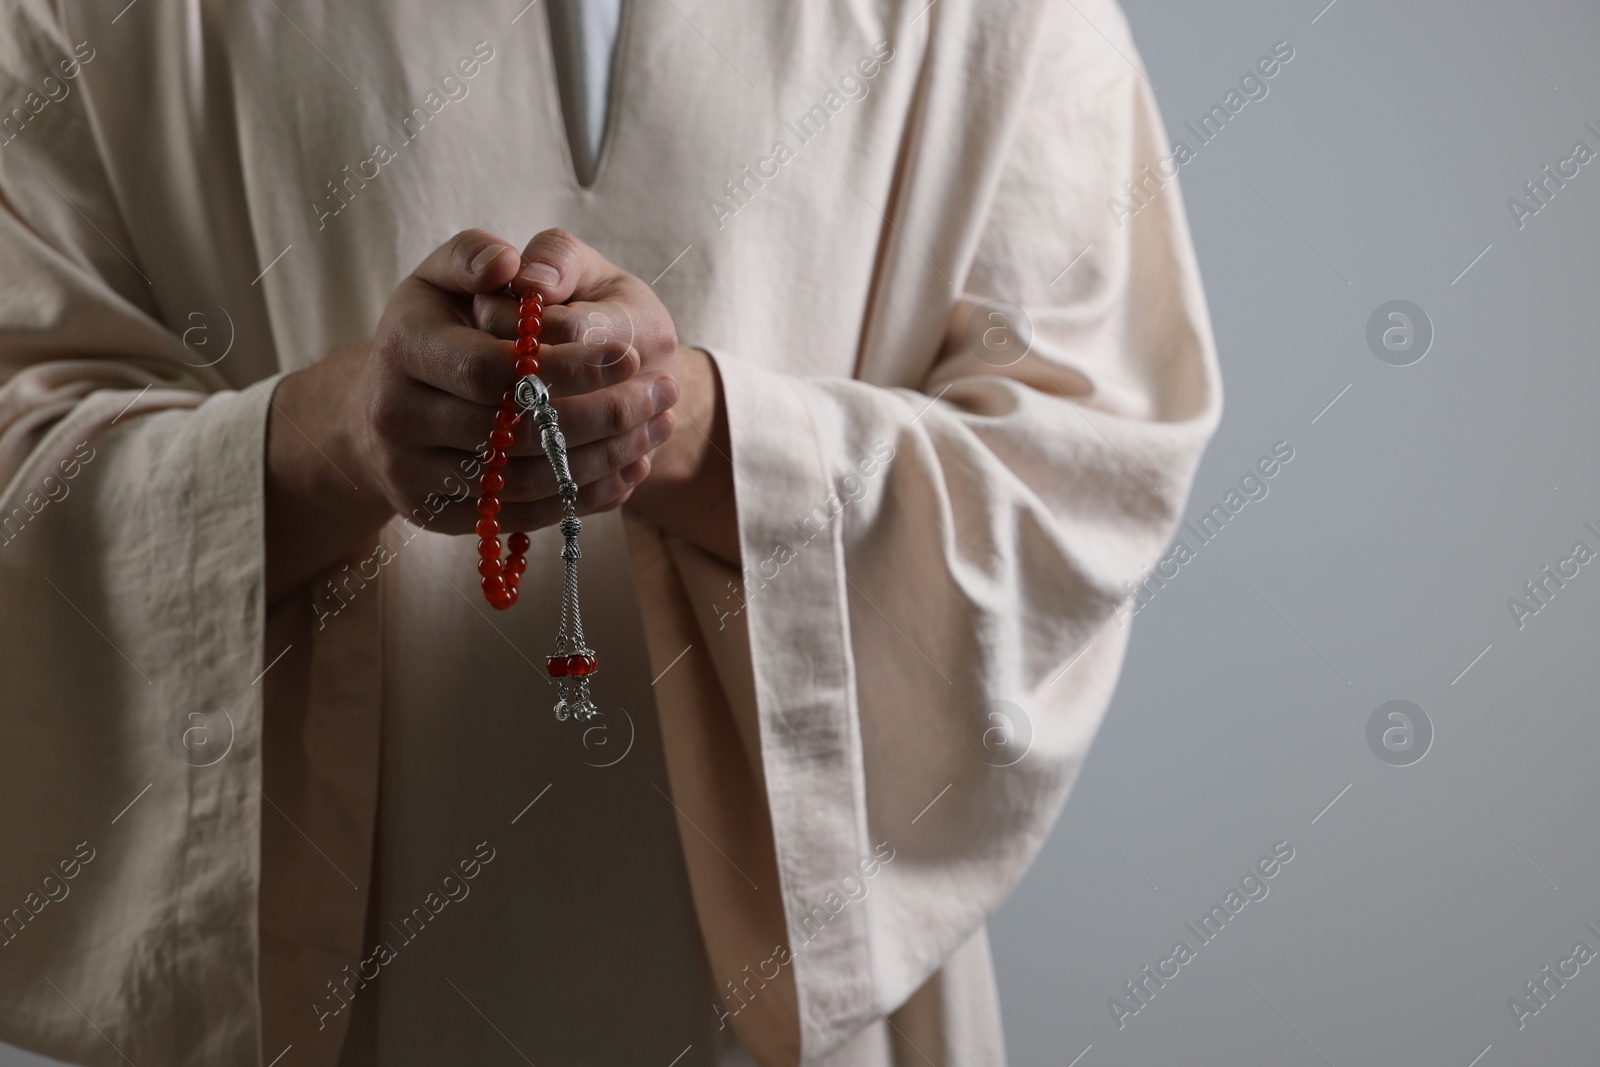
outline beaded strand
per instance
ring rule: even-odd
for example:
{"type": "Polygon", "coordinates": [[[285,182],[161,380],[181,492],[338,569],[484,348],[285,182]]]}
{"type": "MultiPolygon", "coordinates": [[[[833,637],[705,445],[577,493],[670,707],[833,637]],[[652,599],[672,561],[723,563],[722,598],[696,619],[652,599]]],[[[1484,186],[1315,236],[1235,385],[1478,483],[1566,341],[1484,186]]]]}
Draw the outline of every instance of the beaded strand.
{"type": "MultiPolygon", "coordinates": [[[[482,458],[481,494],[478,500],[479,570],[482,590],[490,605],[498,610],[506,610],[517,602],[520,580],[527,567],[526,553],[530,545],[530,538],[521,530],[509,536],[510,556],[501,561],[500,524],[497,517],[502,507],[498,495],[505,485],[503,470],[508,460],[508,450],[514,440],[513,431],[522,418],[522,410],[511,388],[504,396],[482,458]]],[[[542,294],[532,289],[522,297],[519,307],[515,370],[518,378],[536,374],[540,368],[537,356],[544,309],[542,294]]]]}
{"type": "Polygon", "coordinates": [[[585,644],[577,586],[578,536],[583,526],[575,511],[579,490],[568,465],[567,450],[547,388],[537,376],[544,305],[541,293],[529,291],[520,299],[514,367],[518,379],[503,398],[482,459],[484,466],[478,503],[479,571],[486,600],[497,610],[505,610],[517,601],[521,576],[527,569],[528,534],[518,531],[508,537],[510,555],[501,561],[499,493],[505,486],[504,470],[515,430],[525,412],[532,415],[545,454],[555,475],[564,513],[558,525],[563,538],[562,556],[564,567],[561,614],[554,653],[547,657],[547,671],[562,694],[553,709],[557,719],[591,720],[600,712],[590,693],[588,677],[598,669],[597,655],[585,644]]]}

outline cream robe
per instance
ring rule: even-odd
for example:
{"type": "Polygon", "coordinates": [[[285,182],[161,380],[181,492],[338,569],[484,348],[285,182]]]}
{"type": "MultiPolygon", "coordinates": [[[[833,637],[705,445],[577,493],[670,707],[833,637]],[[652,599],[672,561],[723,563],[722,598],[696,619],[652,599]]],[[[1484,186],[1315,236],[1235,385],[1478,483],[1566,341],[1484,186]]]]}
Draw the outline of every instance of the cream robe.
{"type": "MultiPolygon", "coordinates": [[[[628,848],[651,849],[661,818],[677,821],[680,851],[639,861],[684,880],[646,936],[649,960],[688,975],[695,957],[671,933],[699,938],[723,1004],[695,1025],[728,1024],[760,1063],[995,1064],[1003,1055],[983,922],[1021,875],[1052,825],[1111,695],[1126,639],[1114,609],[1170,537],[1221,402],[1208,320],[1176,186],[1162,174],[1162,128],[1120,12],[1107,0],[1058,7],[1035,0],[853,3],[843,8],[639,3],[622,30],[610,128],[592,190],[571,179],[542,15],[481,5],[113,4],[12,0],[0,39],[0,104],[24,108],[0,142],[0,413],[4,714],[0,719],[0,909],[21,908],[0,945],[0,1038],[78,1063],[264,1064],[292,1041],[297,1062],[332,1062],[338,1042],[305,1034],[308,996],[371,951],[378,921],[425,898],[387,898],[401,815],[429,825],[415,790],[391,804],[398,678],[523,704],[435,706],[434,736],[469,754],[470,711],[496,716],[478,748],[509,768],[536,738],[563,745],[530,662],[545,646],[536,599],[518,605],[515,638],[462,629],[472,574],[470,545],[423,532],[369,583],[322,620],[310,592],[268,614],[262,601],[262,451],[273,377],[369,334],[395,281],[455,229],[484,225],[517,240],[560,223],[656,286],[685,340],[717,358],[730,418],[744,576],[634,519],[595,521],[585,574],[605,576],[618,643],[647,642],[650,665],[612,665],[619,687],[660,675],[637,735],[655,747],[612,768],[667,794],[628,825],[628,848]],[[396,668],[396,609],[439,620],[433,659],[396,668]],[[1024,357],[991,332],[989,299],[1020,305],[1032,325],[1024,357]],[[633,586],[641,629],[630,636],[617,576],[633,586]]],[[[464,865],[486,841],[473,892],[548,894],[514,834],[567,835],[580,869],[553,880],[623,899],[614,851],[583,836],[591,812],[552,793],[510,822],[544,782],[485,775],[482,821],[413,848],[464,865]]],[[[680,1012],[647,1010],[654,985],[543,958],[547,986],[620,991],[573,1023],[676,1034],[680,1012]]],[[[518,991],[442,974],[435,1027],[515,1028],[518,991]]],[[[370,1050],[393,982],[422,938],[327,1028],[370,1050]]],[[[567,914],[523,916],[509,939],[573,921],[604,944],[587,896],[567,914]]],[[[490,901],[461,900],[436,921],[494,925],[490,901]]],[[[599,810],[590,828],[625,822],[626,810],[599,810]]]]}

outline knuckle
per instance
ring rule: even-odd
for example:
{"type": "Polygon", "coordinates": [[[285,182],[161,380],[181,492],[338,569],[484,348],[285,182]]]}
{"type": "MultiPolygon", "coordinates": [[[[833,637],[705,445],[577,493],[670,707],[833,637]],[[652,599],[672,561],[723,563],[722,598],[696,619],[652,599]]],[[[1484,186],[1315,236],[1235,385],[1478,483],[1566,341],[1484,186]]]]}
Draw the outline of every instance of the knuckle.
{"type": "Polygon", "coordinates": [[[489,295],[478,294],[473,297],[472,306],[472,320],[475,328],[504,337],[507,333],[506,317],[502,309],[503,300],[489,295]]]}
{"type": "Polygon", "coordinates": [[[543,231],[536,236],[535,243],[542,251],[569,259],[576,259],[583,245],[574,234],[564,228],[554,227],[543,231]]]}
{"type": "Polygon", "coordinates": [[[585,368],[593,374],[603,375],[606,370],[628,359],[631,345],[621,340],[609,340],[603,343],[585,346],[585,368]]]}
{"type": "Polygon", "coordinates": [[[640,315],[634,324],[636,329],[640,347],[649,349],[656,352],[669,352],[677,347],[677,337],[674,322],[668,313],[652,297],[646,314],[640,315]]]}
{"type": "Polygon", "coordinates": [[[603,422],[611,435],[620,434],[629,429],[633,422],[633,410],[629,398],[620,390],[614,390],[605,400],[603,410],[603,422]]]}
{"type": "Polygon", "coordinates": [[[640,454],[635,440],[637,433],[616,436],[604,444],[604,453],[608,472],[620,470],[640,454]]]}
{"type": "Polygon", "coordinates": [[[650,410],[650,397],[639,398],[625,393],[620,390],[614,390],[618,395],[611,400],[611,433],[616,434],[624,434],[640,424],[644,412],[650,410]]]}
{"type": "Polygon", "coordinates": [[[625,306],[618,302],[606,299],[586,311],[582,338],[586,344],[599,345],[618,339],[629,342],[635,335],[634,323],[625,306]]]}
{"type": "Polygon", "coordinates": [[[488,397],[493,388],[491,369],[487,361],[474,352],[459,352],[454,355],[455,378],[463,391],[463,396],[469,399],[478,400],[488,397]]]}
{"type": "Polygon", "coordinates": [[[372,429],[382,440],[393,440],[400,435],[405,419],[403,407],[395,393],[386,389],[380,389],[374,392],[368,404],[368,421],[372,429]]]}
{"type": "Polygon", "coordinates": [[[678,347],[678,339],[673,322],[667,317],[658,327],[655,333],[654,342],[661,351],[668,353],[674,352],[678,347]]]}
{"type": "Polygon", "coordinates": [[[560,304],[547,307],[539,338],[542,345],[546,346],[570,343],[578,339],[578,329],[569,310],[560,304]]]}
{"type": "Polygon", "coordinates": [[[397,322],[384,329],[376,339],[373,346],[373,357],[382,369],[392,372],[403,372],[407,347],[408,331],[403,322],[397,322]]]}
{"type": "Polygon", "coordinates": [[[670,314],[652,289],[642,281],[629,275],[623,287],[624,295],[619,308],[627,319],[629,327],[636,333],[642,346],[663,347],[676,347],[675,326],[670,314]]]}

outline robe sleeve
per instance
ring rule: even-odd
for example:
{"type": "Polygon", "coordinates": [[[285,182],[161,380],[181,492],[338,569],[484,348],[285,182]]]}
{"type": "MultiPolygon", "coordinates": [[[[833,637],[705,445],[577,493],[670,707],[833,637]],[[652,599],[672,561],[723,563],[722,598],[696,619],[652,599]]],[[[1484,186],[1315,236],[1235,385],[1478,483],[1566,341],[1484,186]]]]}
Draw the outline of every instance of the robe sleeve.
{"type": "MultiPolygon", "coordinates": [[[[973,168],[970,202],[926,203],[915,166],[968,166],[914,145],[887,237],[903,270],[949,272],[957,297],[910,312],[949,321],[914,375],[893,382],[794,376],[736,351],[715,351],[729,418],[743,573],[737,595],[723,589],[728,573],[679,546],[679,566],[714,662],[747,640],[756,782],[764,789],[785,928],[766,931],[787,952],[730,955],[708,934],[719,995],[744,1043],[763,1063],[793,1062],[792,1015],[775,1004],[789,981],[749,982],[791,970],[800,1062],[819,1063],[898,1012],[975,937],[1036,856],[1090,747],[1119,673],[1127,633],[1116,609],[1175,532],[1201,453],[1220,416],[1220,383],[1200,280],[1151,89],[1114,4],[1051,15],[1019,62],[1031,69],[1010,113],[975,112],[971,121],[1008,125],[999,162],[973,168]],[[962,212],[976,216],[969,250],[946,258],[919,219],[962,212]],[[1144,182],[1144,195],[1129,198],[1128,180],[1144,182]]],[[[724,869],[720,908],[701,908],[709,928],[760,922],[739,914],[742,885],[724,869]]],[[[738,671],[714,664],[737,706],[738,671]]],[[[731,863],[760,852],[717,841],[731,863]]],[[[896,281],[875,278],[879,315],[896,281]]],[[[862,365],[873,367],[878,344],[870,327],[862,365]]]]}
{"type": "Polygon", "coordinates": [[[0,1040],[72,1063],[258,1063],[255,947],[259,758],[263,540],[263,441],[272,379],[236,392],[160,315],[162,277],[131,236],[123,203],[138,190],[116,189],[100,156],[86,88],[96,44],[67,37],[49,4],[24,0],[0,14],[0,100],[19,103],[0,128],[0,605],[0,846],[0,1040]]]}

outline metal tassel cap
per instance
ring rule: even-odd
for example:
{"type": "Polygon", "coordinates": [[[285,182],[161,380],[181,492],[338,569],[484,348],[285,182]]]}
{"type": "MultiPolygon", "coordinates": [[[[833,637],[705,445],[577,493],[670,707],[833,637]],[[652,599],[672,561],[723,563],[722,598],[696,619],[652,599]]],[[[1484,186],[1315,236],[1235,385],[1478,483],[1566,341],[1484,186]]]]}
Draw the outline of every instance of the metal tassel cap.
{"type": "Polygon", "coordinates": [[[540,405],[548,403],[550,394],[547,386],[538,376],[529,374],[519,379],[513,387],[513,396],[517,404],[525,411],[531,411],[540,405]]]}

